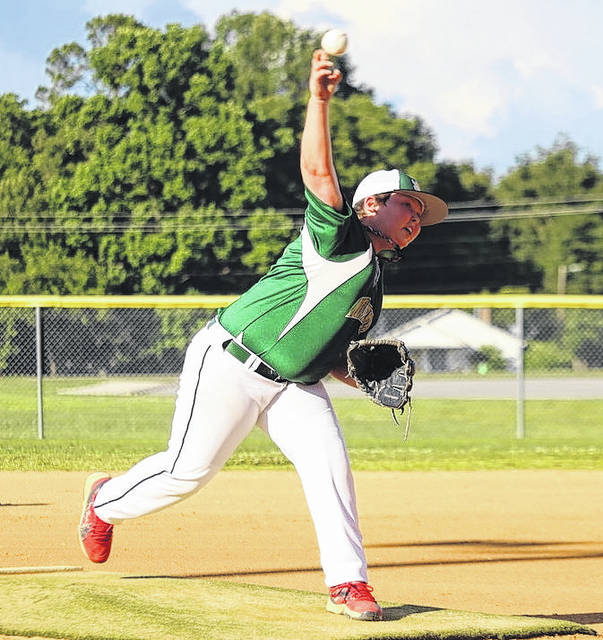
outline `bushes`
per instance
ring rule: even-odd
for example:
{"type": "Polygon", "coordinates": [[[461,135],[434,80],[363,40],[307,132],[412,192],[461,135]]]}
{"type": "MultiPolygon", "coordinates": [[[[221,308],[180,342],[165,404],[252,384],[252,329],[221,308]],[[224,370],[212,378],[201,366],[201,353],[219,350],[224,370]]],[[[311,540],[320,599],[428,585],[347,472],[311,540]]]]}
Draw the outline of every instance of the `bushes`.
{"type": "Polygon", "coordinates": [[[534,341],[529,343],[528,348],[525,353],[525,369],[529,371],[540,370],[563,369],[572,369],[572,353],[558,342],[554,341],[538,342],[534,341]]]}
{"type": "Polygon", "coordinates": [[[503,355],[497,347],[490,345],[483,345],[480,349],[477,355],[478,368],[478,372],[495,371],[502,371],[507,368],[507,364],[503,355]]]}

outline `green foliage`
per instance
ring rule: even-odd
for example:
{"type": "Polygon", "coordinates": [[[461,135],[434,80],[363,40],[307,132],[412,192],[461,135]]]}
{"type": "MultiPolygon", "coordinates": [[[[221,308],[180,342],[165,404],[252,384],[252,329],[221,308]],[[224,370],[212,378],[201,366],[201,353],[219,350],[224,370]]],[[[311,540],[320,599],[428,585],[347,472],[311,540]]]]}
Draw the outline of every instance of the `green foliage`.
{"type": "MultiPolygon", "coordinates": [[[[37,91],[43,110],[27,111],[25,103],[13,95],[0,96],[0,204],[4,233],[0,241],[0,286],[5,293],[170,293],[231,291],[264,273],[294,234],[294,221],[278,210],[304,205],[299,171],[298,145],[307,94],[308,61],[320,35],[264,12],[258,15],[233,12],[219,20],[213,40],[201,24],[188,28],[172,23],[161,30],[148,27],[130,16],[115,14],[94,18],[87,23],[87,47],[72,42],[55,48],[47,58],[48,86],[37,91]]],[[[368,91],[350,83],[352,71],[345,57],[338,60],[344,76],[332,114],[343,183],[353,184],[367,171],[386,164],[423,166],[422,175],[436,176],[434,137],[419,118],[400,118],[388,107],[375,105],[368,91]]]]}
{"type": "Polygon", "coordinates": [[[267,12],[257,14],[234,12],[219,19],[216,25],[216,40],[224,46],[233,65],[235,74],[233,90],[233,95],[239,103],[253,103],[259,100],[259,105],[252,106],[252,111],[257,112],[266,98],[281,96],[291,104],[303,102],[306,96],[308,69],[308,62],[316,42],[316,34],[310,31],[298,29],[293,23],[278,18],[267,12]]]}
{"type": "Polygon", "coordinates": [[[584,159],[580,159],[580,151],[576,145],[561,135],[550,148],[538,147],[533,155],[527,154],[520,156],[517,167],[510,170],[497,186],[495,195],[502,201],[522,200],[536,197],[543,198],[573,197],[580,195],[594,194],[603,195],[603,185],[596,158],[588,156],[584,159]]]}
{"type": "Polygon", "coordinates": [[[565,329],[565,336],[564,345],[574,357],[574,362],[578,367],[585,368],[583,366],[603,368],[603,315],[597,310],[589,310],[571,309],[564,311],[565,329]]]}
{"type": "Polygon", "coordinates": [[[572,361],[571,353],[559,343],[555,341],[546,341],[542,342],[536,341],[531,341],[525,353],[524,360],[525,367],[527,371],[547,371],[559,369],[571,369],[572,361]]]}
{"type": "MultiPolygon", "coordinates": [[[[332,132],[334,155],[337,159],[338,171],[342,184],[353,188],[367,173],[385,167],[405,167],[411,174],[414,164],[422,162],[432,166],[435,153],[435,144],[433,135],[427,128],[420,118],[399,118],[388,105],[375,105],[369,94],[355,94],[345,100],[333,102],[331,113],[332,132]]],[[[420,180],[420,176],[412,175],[420,180]]]]}
{"type": "Polygon", "coordinates": [[[15,339],[18,335],[18,326],[21,319],[19,316],[23,316],[23,309],[14,311],[0,322],[0,371],[4,372],[9,362],[9,358],[17,352],[18,348],[15,344],[15,339]]]}
{"type": "Polygon", "coordinates": [[[243,255],[241,260],[243,264],[251,269],[255,274],[264,274],[283,251],[287,243],[292,240],[295,232],[292,221],[285,214],[277,212],[273,209],[266,210],[255,210],[244,222],[250,226],[247,236],[249,243],[249,250],[243,255]]]}
{"type": "Polygon", "coordinates": [[[491,191],[492,175],[489,170],[478,171],[470,161],[459,164],[455,164],[448,162],[438,163],[434,177],[430,180],[422,180],[426,185],[426,190],[430,189],[447,202],[464,202],[487,201],[492,199],[491,191]]]}
{"type": "Polygon", "coordinates": [[[508,239],[510,249],[516,260],[533,264],[541,275],[541,291],[549,293],[600,293],[603,289],[603,221],[599,206],[589,205],[588,198],[601,200],[603,196],[603,180],[595,159],[591,157],[580,158],[579,149],[569,140],[561,138],[549,149],[538,149],[534,157],[527,155],[520,158],[518,166],[509,172],[496,187],[495,194],[501,202],[520,202],[523,208],[541,212],[544,205],[536,206],[530,202],[539,199],[557,199],[561,205],[545,205],[549,212],[566,212],[572,206],[576,213],[585,212],[581,215],[536,216],[520,220],[498,220],[492,226],[494,237],[508,239]],[[562,277],[569,267],[573,271],[571,278],[562,277]]]}
{"type": "MultiPolygon", "coordinates": [[[[183,293],[189,291],[236,292],[266,270],[293,232],[294,223],[280,217],[271,233],[264,233],[267,216],[305,204],[299,172],[298,141],[303,124],[311,50],[317,46],[321,35],[265,12],[257,14],[234,11],[218,20],[214,36],[203,26],[151,28],[130,16],[115,14],[93,18],[87,24],[87,42],[61,44],[49,54],[46,64],[48,84],[37,92],[42,108],[29,110],[15,94],[0,95],[0,264],[0,282],[5,292],[183,293]],[[38,274],[35,260],[48,260],[57,275],[38,274]]],[[[561,138],[551,148],[524,155],[493,190],[491,172],[477,170],[472,162],[438,162],[435,135],[418,115],[399,116],[389,105],[376,105],[371,89],[355,84],[349,59],[345,55],[336,60],[344,76],[331,110],[335,161],[347,196],[365,173],[377,168],[400,166],[417,178],[423,188],[453,202],[523,201],[522,208],[533,207],[536,199],[602,199],[603,183],[595,158],[583,157],[571,141],[561,138]]],[[[601,214],[499,220],[493,223],[461,223],[425,230],[421,242],[407,248],[408,262],[387,271],[388,292],[467,292],[520,283],[537,290],[596,293],[603,290],[603,236],[601,214]]]]}
{"type": "Polygon", "coordinates": [[[163,372],[175,366],[168,364],[181,361],[184,353],[193,335],[206,324],[209,319],[215,314],[215,309],[199,310],[191,314],[189,309],[164,309],[155,311],[160,327],[159,338],[149,345],[148,353],[156,356],[163,365],[163,372]]]}
{"type": "MultiPolygon", "coordinates": [[[[307,93],[309,69],[308,65],[313,49],[318,45],[320,37],[318,33],[297,28],[293,23],[278,18],[266,12],[256,14],[233,12],[219,20],[216,26],[216,41],[224,47],[225,54],[232,66],[232,95],[237,102],[245,106],[253,126],[254,137],[262,147],[264,156],[263,171],[266,189],[265,196],[255,202],[255,206],[285,208],[305,206],[299,171],[299,137],[303,123],[307,93]]],[[[350,83],[351,70],[345,55],[337,60],[344,77],[338,89],[338,99],[364,92],[350,83]]],[[[338,157],[338,167],[345,167],[346,159],[338,157]]]]}
{"type": "Polygon", "coordinates": [[[501,352],[497,347],[490,345],[484,345],[479,350],[477,354],[477,361],[486,365],[488,370],[493,371],[502,371],[506,369],[506,362],[501,352]]]}
{"type": "MultiPolygon", "coordinates": [[[[49,83],[37,92],[42,108],[31,110],[14,94],[0,95],[0,288],[11,293],[168,293],[238,291],[263,273],[294,232],[294,222],[281,213],[267,234],[265,221],[279,211],[305,206],[297,153],[307,97],[308,61],[321,35],[265,12],[257,14],[234,11],[218,20],[214,37],[201,25],[151,28],[130,16],[115,14],[93,18],[87,24],[87,44],[69,43],[56,47],[45,62],[49,83]],[[35,262],[47,261],[46,273],[35,262]]],[[[595,158],[582,158],[574,143],[561,137],[551,148],[524,155],[493,190],[491,172],[477,170],[472,162],[437,162],[435,136],[420,116],[398,116],[390,106],[376,104],[370,89],[353,83],[351,62],[344,55],[336,60],[344,76],[331,110],[334,150],[341,182],[347,195],[369,170],[398,165],[417,178],[422,187],[452,202],[522,202],[521,208],[536,208],[536,199],[572,200],[585,214],[450,225],[425,230],[421,242],[407,248],[408,262],[387,271],[388,292],[478,291],[518,282],[545,292],[600,293],[603,289],[603,223],[594,201],[603,197],[603,182],[595,158]]]]}
{"type": "Polygon", "coordinates": [[[30,163],[33,141],[36,129],[37,114],[28,112],[25,108],[25,102],[20,100],[13,94],[0,95],[0,212],[9,216],[25,207],[35,193],[35,174],[30,163]]]}
{"type": "Polygon", "coordinates": [[[57,294],[91,294],[100,293],[105,289],[102,270],[92,256],[86,256],[82,250],[71,252],[64,247],[51,241],[46,246],[26,245],[22,247],[20,262],[5,255],[0,258],[0,288],[7,294],[36,294],[40,293],[57,294]]]}

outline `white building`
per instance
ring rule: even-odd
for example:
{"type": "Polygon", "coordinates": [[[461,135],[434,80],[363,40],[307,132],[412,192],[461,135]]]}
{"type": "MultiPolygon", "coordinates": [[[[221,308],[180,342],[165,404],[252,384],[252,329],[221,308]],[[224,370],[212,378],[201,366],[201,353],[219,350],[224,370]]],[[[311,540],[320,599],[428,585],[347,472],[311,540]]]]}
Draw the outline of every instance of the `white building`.
{"type": "Polygon", "coordinates": [[[469,313],[455,309],[438,309],[397,327],[380,337],[394,337],[403,341],[409,349],[418,369],[425,372],[444,371],[466,371],[475,369],[477,354],[483,346],[491,346],[497,349],[505,360],[506,368],[510,370],[516,369],[521,341],[508,331],[492,325],[469,313]]]}

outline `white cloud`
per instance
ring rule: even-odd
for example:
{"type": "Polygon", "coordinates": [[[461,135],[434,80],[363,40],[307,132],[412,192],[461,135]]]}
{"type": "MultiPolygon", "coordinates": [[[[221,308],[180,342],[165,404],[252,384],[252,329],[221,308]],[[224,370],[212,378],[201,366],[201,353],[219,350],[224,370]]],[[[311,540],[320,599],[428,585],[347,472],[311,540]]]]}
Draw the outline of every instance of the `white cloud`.
{"type": "MultiPolygon", "coordinates": [[[[233,10],[259,12],[267,10],[304,28],[323,30],[335,26],[346,29],[350,38],[349,59],[355,70],[354,81],[375,89],[377,101],[390,103],[402,113],[418,114],[435,131],[444,159],[468,158],[488,144],[492,149],[491,158],[496,155],[495,146],[528,151],[548,137],[553,141],[561,123],[584,120],[580,114],[588,108],[603,109],[603,46],[599,33],[603,18],[603,3],[598,0],[528,0],[328,0],[236,0],[178,0],[179,5],[194,15],[211,30],[217,18],[233,10]]],[[[164,0],[84,0],[93,14],[121,11],[142,15],[164,0]]]]}
{"type": "Polygon", "coordinates": [[[446,90],[440,97],[438,105],[433,105],[432,110],[439,112],[439,117],[449,125],[488,136],[494,134],[495,126],[493,122],[494,116],[503,106],[504,100],[499,88],[496,84],[476,78],[469,78],[446,90]],[[445,105],[443,110],[440,105],[445,105]]]}
{"type": "Polygon", "coordinates": [[[603,85],[592,85],[591,90],[594,99],[595,109],[603,109],[603,85]]]}
{"type": "MultiPolygon", "coordinates": [[[[500,150],[529,151],[536,144],[548,144],[560,130],[597,145],[589,150],[603,157],[603,146],[593,132],[602,130],[595,117],[603,107],[603,42],[599,33],[603,18],[603,1],[593,0],[485,0],[328,0],[208,0],[63,0],[73,3],[74,9],[92,15],[122,12],[136,15],[140,20],[161,24],[171,19],[198,20],[211,30],[217,18],[236,9],[242,12],[268,10],[303,27],[321,31],[334,26],[346,29],[350,38],[349,59],[355,70],[355,82],[374,88],[377,101],[390,103],[401,113],[418,113],[434,131],[445,159],[468,158],[488,150],[488,159],[501,155],[500,164],[510,163],[500,150]]],[[[21,56],[0,52],[1,68],[0,89],[30,96],[37,85],[45,81],[40,61],[30,64],[24,51],[21,56]]],[[[57,25],[49,24],[43,28],[57,30],[57,25]]]]}
{"type": "MultiPolygon", "coordinates": [[[[347,30],[350,38],[349,57],[356,70],[355,80],[375,88],[378,100],[395,104],[401,112],[417,113],[435,130],[445,157],[466,157],[479,140],[508,136],[511,113],[522,112],[524,130],[512,130],[513,135],[523,136],[526,150],[530,148],[529,121],[542,130],[549,119],[553,129],[566,113],[568,119],[584,108],[578,97],[590,92],[600,109],[603,104],[603,79],[600,62],[603,52],[598,26],[603,22],[603,3],[593,0],[576,0],[572,4],[559,0],[453,0],[372,0],[368,2],[351,2],[347,0],[329,0],[328,10],[347,30]]],[[[275,12],[304,26],[330,27],[324,3],[313,0],[280,0],[275,12]],[[304,18],[314,20],[316,24],[304,25],[304,18]]],[[[551,141],[558,132],[551,129],[551,141]]]]}

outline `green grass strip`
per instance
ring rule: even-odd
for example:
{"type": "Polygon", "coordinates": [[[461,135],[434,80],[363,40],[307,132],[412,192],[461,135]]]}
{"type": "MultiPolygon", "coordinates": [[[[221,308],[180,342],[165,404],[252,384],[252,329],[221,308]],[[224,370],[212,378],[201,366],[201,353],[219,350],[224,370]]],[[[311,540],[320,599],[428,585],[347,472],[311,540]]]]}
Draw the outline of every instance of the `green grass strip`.
{"type": "MultiPolygon", "coordinates": [[[[510,400],[474,400],[418,399],[414,402],[410,437],[406,443],[403,439],[403,427],[394,424],[390,412],[362,398],[335,398],[333,402],[343,428],[353,466],[357,470],[471,470],[552,469],[603,470],[603,442],[601,438],[602,400],[527,401],[525,405],[526,438],[519,440],[515,437],[516,402],[510,400]]],[[[46,438],[40,442],[36,436],[35,383],[28,379],[18,379],[0,388],[0,470],[79,470],[104,469],[115,471],[126,469],[144,457],[166,448],[174,404],[174,398],[158,396],[106,397],[61,395],[65,389],[86,383],[81,380],[51,380],[46,383],[45,410],[46,438]]],[[[290,464],[263,432],[256,428],[240,446],[226,465],[232,469],[291,469],[290,464]]]]}
{"type": "Polygon", "coordinates": [[[136,578],[104,573],[88,573],[75,575],[35,575],[2,577],[3,595],[0,604],[0,634],[34,636],[72,640],[155,640],[160,637],[175,640],[239,640],[244,637],[259,640],[402,639],[425,640],[443,639],[522,638],[546,635],[595,634],[589,627],[562,620],[531,617],[486,614],[405,604],[385,604],[385,621],[377,623],[358,622],[324,612],[326,595],[307,592],[201,579],[136,578]]]}
{"type": "MultiPolygon", "coordinates": [[[[603,470],[603,444],[554,440],[544,441],[485,440],[476,442],[442,441],[413,442],[365,448],[350,447],[349,451],[353,469],[360,471],[433,471],[508,470],[527,469],[586,470],[603,470]]],[[[113,472],[127,469],[140,460],[165,448],[163,441],[121,442],[98,440],[68,440],[0,439],[0,471],[78,471],[105,470],[113,472]]],[[[224,467],[231,470],[292,470],[292,465],[275,447],[251,448],[249,443],[238,449],[224,467]]]]}

